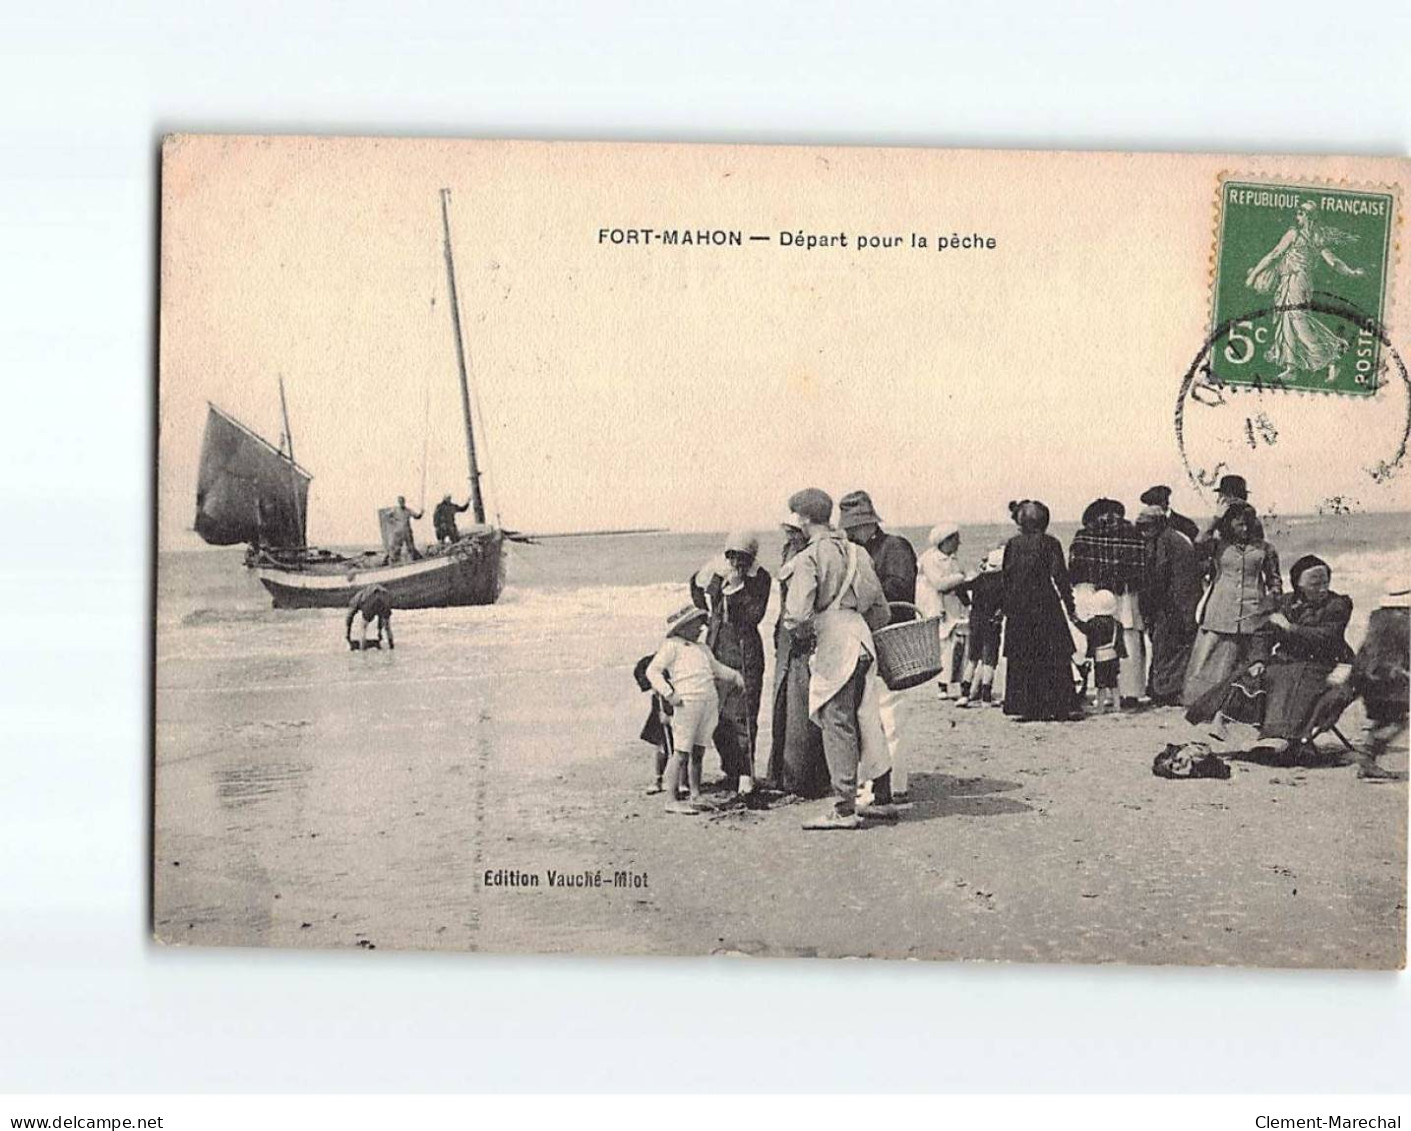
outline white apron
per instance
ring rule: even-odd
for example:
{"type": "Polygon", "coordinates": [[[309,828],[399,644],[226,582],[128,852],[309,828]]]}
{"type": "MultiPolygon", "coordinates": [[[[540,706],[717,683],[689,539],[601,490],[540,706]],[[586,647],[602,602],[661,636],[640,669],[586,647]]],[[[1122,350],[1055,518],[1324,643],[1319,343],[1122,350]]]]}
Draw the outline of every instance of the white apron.
{"type": "Polygon", "coordinates": [[[813,618],[817,644],[811,659],[809,694],[809,710],[815,724],[820,709],[843,689],[852,677],[863,652],[874,660],[864,681],[858,713],[860,744],[859,782],[875,779],[890,767],[890,759],[879,710],[879,681],[876,674],[875,649],[870,629],[859,611],[841,607],[842,597],[853,587],[857,571],[857,547],[849,542],[847,546],[847,566],[843,581],[832,603],[813,618]]]}

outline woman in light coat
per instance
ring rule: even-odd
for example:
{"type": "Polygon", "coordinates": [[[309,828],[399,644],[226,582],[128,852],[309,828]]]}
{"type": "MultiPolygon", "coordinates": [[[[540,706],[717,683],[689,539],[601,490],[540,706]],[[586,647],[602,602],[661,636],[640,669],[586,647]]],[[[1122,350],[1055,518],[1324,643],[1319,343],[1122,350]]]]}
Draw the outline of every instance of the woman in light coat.
{"type": "Polygon", "coordinates": [[[1184,682],[1182,701],[1188,708],[1251,662],[1260,635],[1267,631],[1266,622],[1283,592],[1277,551],[1265,540],[1263,528],[1253,507],[1242,501],[1233,501],[1220,514],[1209,539],[1203,536],[1197,548],[1209,555],[1211,579],[1184,682]]]}

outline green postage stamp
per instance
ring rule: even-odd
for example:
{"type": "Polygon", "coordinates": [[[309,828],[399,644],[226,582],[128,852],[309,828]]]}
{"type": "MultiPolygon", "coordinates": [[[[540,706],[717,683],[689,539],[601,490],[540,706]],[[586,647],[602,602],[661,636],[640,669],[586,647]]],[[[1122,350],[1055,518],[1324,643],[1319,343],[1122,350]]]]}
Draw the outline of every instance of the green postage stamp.
{"type": "Polygon", "coordinates": [[[1384,351],[1379,336],[1384,319],[1396,202],[1392,192],[1230,179],[1221,183],[1215,266],[1211,379],[1219,385],[1276,388],[1365,396],[1376,393],[1384,351]]]}

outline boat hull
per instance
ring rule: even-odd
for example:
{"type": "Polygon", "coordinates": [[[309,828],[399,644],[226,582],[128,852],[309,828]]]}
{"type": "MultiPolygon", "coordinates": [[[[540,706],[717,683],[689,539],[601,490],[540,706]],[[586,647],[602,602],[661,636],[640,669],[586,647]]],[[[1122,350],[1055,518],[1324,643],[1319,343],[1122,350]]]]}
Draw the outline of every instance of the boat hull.
{"type": "Polygon", "coordinates": [[[272,597],[275,609],[347,607],[357,591],[376,583],[389,591],[394,609],[432,608],[494,604],[502,592],[504,579],[504,556],[503,535],[496,529],[475,537],[463,539],[443,552],[420,560],[383,566],[369,566],[351,562],[344,566],[300,567],[266,563],[254,567],[256,575],[272,597]]]}

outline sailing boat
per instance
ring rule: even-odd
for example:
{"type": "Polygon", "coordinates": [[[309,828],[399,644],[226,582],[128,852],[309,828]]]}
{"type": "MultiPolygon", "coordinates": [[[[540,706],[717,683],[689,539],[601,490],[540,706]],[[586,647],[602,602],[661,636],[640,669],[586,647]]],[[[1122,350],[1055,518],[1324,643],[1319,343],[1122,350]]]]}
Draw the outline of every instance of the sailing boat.
{"type": "Polygon", "coordinates": [[[306,546],[307,488],[313,476],[296,462],[281,378],[280,389],[287,454],[211,403],[202,449],[197,495],[196,533],[214,545],[250,544],[246,562],[273,598],[274,608],[346,607],[359,589],[376,584],[387,588],[394,608],[420,608],[494,604],[504,584],[504,541],[526,539],[487,523],[481,489],[448,217],[449,188],[440,190],[450,306],[466,438],[471,504],[475,520],[454,542],[429,548],[418,560],[394,562],[388,558],[388,540],[384,523],[384,550],[348,555],[306,546]]]}
{"type": "Polygon", "coordinates": [[[198,474],[195,531],[209,544],[223,546],[245,543],[278,547],[304,547],[308,489],[312,476],[289,456],[210,402],[198,474]]]}

